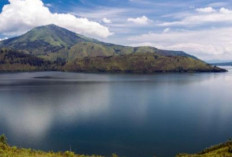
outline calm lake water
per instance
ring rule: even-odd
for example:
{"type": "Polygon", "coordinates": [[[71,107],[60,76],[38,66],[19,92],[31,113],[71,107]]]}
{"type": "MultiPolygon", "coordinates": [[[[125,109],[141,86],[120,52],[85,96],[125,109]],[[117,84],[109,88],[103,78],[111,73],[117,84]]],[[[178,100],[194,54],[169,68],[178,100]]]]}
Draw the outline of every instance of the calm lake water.
{"type": "Polygon", "coordinates": [[[115,153],[123,157],[152,157],[155,155],[158,157],[171,157],[180,152],[185,152],[190,153],[197,152],[208,146],[222,142],[232,137],[232,98],[231,94],[232,86],[232,72],[224,73],[170,74],[140,75],[118,74],[93,74],[50,72],[34,72],[30,73],[6,73],[0,74],[0,134],[4,132],[7,136],[10,144],[19,146],[45,150],[63,151],[71,149],[77,153],[109,155],[115,153]]]}

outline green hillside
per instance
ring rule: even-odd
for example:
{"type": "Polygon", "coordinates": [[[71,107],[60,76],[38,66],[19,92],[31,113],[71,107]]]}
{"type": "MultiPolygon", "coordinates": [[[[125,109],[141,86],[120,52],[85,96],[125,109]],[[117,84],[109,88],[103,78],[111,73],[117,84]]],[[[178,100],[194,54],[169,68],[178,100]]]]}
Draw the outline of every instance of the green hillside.
{"type": "Polygon", "coordinates": [[[175,157],[232,157],[232,141],[227,141],[229,142],[224,143],[214,146],[208,148],[199,153],[195,154],[179,154],[175,157]]]}
{"type": "Polygon", "coordinates": [[[167,51],[161,50],[151,47],[138,47],[134,48],[134,47],[123,46],[101,42],[97,40],[85,37],[77,34],[55,25],[46,25],[48,26],[43,26],[35,28],[23,35],[18,37],[6,40],[0,42],[0,47],[5,48],[9,48],[23,51],[26,53],[34,55],[45,59],[50,60],[62,59],[68,61],[73,60],[77,58],[90,57],[103,56],[107,56],[124,55],[136,53],[159,53],[160,55],[183,56],[191,56],[181,51],[167,51]]]}
{"type": "Polygon", "coordinates": [[[28,53],[35,55],[43,55],[51,53],[55,53],[59,51],[65,51],[72,46],[79,42],[91,41],[91,39],[86,38],[80,35],[78,35],[72,32],[54,25],[49,25],[45,26],[39,27],[33,29],[25,34],[21,36],[13,38],[0,42],[0,47],[9,48],[11,48],[17,50],[22,50],[28,53]]]}
{"type": "MultiPolygon", "coordinates": [[[[74,154],[76,153],[70,151],[62,152],[56,152],[50,151],[52,152],[47,152],[36,150],[31,149],[19,148],[15,146],[9,146],[7,142],[7,138],[3,135],[1,135],[0,138],[0,156],[3,157],[103,157],[105,156],[97,155],[82,155],[74,154]]],[[[206,149],[199,153],[195,154],[186,154],[182,153],[175,156],[178,157],[232,157],[232,142],[230,139],[230,141],[217,145],[210,147],[206,149]]],[[[112,154],[112,157],[119,157],[115,154],[112,154]]]]}
{"type": "Polygon", "coordinates": [[[199,60],[190,57],[184,56],[164,56],[157,54],[147,53],[143,54],[139,53],[138,54],[122,55],[118,56],[100,57],[91,57],[79,58],[73,61],[68,63],[64,66],[64,71],[91,72],[113,72],[136,73],[145,73],[166,72],[211,72],[209,71],[216,72],[221,72],[221,68],[213,67],[199,60]]]}
{"type": "MultiPolygon", "coordinates": [[[[181,51],[174,51],[162,50],[152,47],[134,47],[124,46],[101,42],[72,32],[60,27],[53,25],[48,25],[35,28],[21,36],[2,41],[0,43],[0,48],[9,49],[17,51],[20,53],[30,55],[42,60],[45,62],[51,62],[54,66],[45,69],[50,69],[70,71],[99,72],[97,71],[108,72],[135,72],[142,73],[165,72],[213,72],[226,71],[210,65],[209,65],[193,56],[192,56],[181,51]]],[[[14,67],[7,63],[8,70],[14,67]]],[[[26,70],[21,65],[17,69],[26,70]]],[[[42,65],[40,69],[44,69],[42,65]]],[[[11,70],[14,71],[15,67],[11,70]]],[[[3,63],[1,66],[4,67],[3,63]]]]}
{"type": "MultiPolygon", "coordinates": [[[[0,138],[0,157],[104,157],[100,155],[81,155],[75,154],[75,153],[70,151],[62,152],[56,152],[50,151],[52,152],[47,152],[36,150],[23,148],[19,148],[15,146],[9,146],[7,142],[7,138],[3,135],[1,135],[0,138]]],[[[112,155],[112,157],[117,157],[117,155],[112,155]]]]}
{"type": "Polygon", "coordinates": [[[44,60],[37,57],[26,54],[24,54],[21,52],[16,51],[14,50],[0,49],[0,70],[1,72],[18,71],[39,71],[54,70],[58,68],[54,65],[54,64],[49,61],[44,61],[44,60]]]}

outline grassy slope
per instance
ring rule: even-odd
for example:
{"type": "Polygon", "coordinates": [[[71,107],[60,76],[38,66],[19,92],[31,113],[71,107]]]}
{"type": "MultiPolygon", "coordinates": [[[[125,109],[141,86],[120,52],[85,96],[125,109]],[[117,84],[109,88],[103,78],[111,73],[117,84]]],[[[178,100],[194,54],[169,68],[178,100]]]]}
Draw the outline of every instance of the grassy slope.
{"type": "MultiPolygon", "coordinates": [[[[96,155],[79,155],[69,151],[63,152],[47,152],[29,149],[22,148],[18,148],[14,146],[12,147],[6,144],[0,142],[0,157],[102,157],[104,156],[96,155]]],[[[196,154],[190,154],[192,155],[186,154],[179,154],[175,157],[232,157],[232,141],[222,144],[208,148],[200,153],[196,154]]],[[[115,154],[113,154],[112,157],[119,157],[115,154]]]]}
{"type": "Polygon", "coordinates": [[[63,152],[46,152],[40,151],[29,149],[22,148],[12,147],[8,145],[0,143],[0,157],[103,157],[99,155],[80,155],[74,154],[74,153],[69,151],[63,152]]]}
{"type": "MultiPolygon", "coordinates": [[[[102,157],[104,156],[96,155],[79,155],[69,151],[63,152],[46,152],[35,150],[22,148],[18,148],[14,146],[12,147],[7,144],[7,138],[3,135],[1,135],[0,138],[0,157],[102,157]]],[[[232,157],[232,140],[228,141],[228,142],[213,146],[208,148],[197,154],[179,154],[175,156],[177,157],[232,157]]],[[[115,154],[112,154],[112,157],[119,157],[115,154]]]]}
{"type": "Polygon", "coordinates": [[[162,56],[187,56],[196,59],[196,58],[185,53],[180,51],[173,51],[161,50],[151,47],[143,46],[145,47],[133,47],[123,46],[98,42],[82,41],[84,42],[79,42],[69,48],[62,49],[58,50],[54,53],[48,53],[40,55],[39,57],[49,60],[55,61],[58,57],[69,62],[74,60],[78,58],[91,57],[96,57],[101,56],[99,57],[116,56],[124,55],[137,54],[144,54],[149,53],[158,54],[162,56]]]}
{"type": "MultiPolygon", "coordinates": [[[[0,157],[102,157],[104,156],[96,155],[81,155],[75,154],[75,153],[70,151],[62,152],[47,152],[36,150],[22,148],[18,148],[15,146],[9,146],[7,143],[7,139],[5,135],[1,135],[0,138],[0,157]]],[[[117,157],[117,155],[116,154],[112,154],[112,157],[117,157]]]]}
{"type": "Polygon", "coordinates": [[[40,55],[46,55],[50,53],[55,53],[60,51],[67,52],[67,49],[79,42],[89,41],[88,40],[88,38],[85,38],[67,30],[56,26],[54,25],[47,25],[49,26],[44,26],[35,28],[25,34],[21,36],[2,41],[0,43],[0,47],[7,48],[11,48],[17,50],[22,50],[25,52],[30,53],[37,56],[40,55]]]}
{"type": "Polygon", "coordinates": [[[216,72],[222,70],[216,67],[213,67],[199,60],[190,57],[180,56],[163,56],[156,54],[150,53],[142,54],[138,53],[136,54],[126,55],[120,56],[98,57],[93,57],[79,58],[73,61],[66,64],[64,68],[65,71],[72,71],[95,72],[121,72],[142,73],[165,72],[206,72],[212,71],[216,72]]]}
{"type": "Polygon", "coordinates": [[[214,146],[211,147],[206,149],[201,152],[197,154],[180,154],[175,157],[232,157],[232,141],[228,141],[228,142],[214,146]]]}
{"type": "MultiPolygon", "coordinates": [[[[167,72],[217,72],[222,70],[220,69],[209,65],[199,60],[193,59],[195,58],[184,56],[164,56],[157,53],[141,53],[138,51],[135,53],[128,55],[105,56],[99,57],[95,56],[91,57],[82,57],[71,60],[66,63],[66,61],[61,59],[54,62],[45,60],[34,56],[17,51],[4,49],[0,49],[0,71],[41,71],[54,70],[61,71],[92,72],[119,72],[142,73],[167,72]]],[[[101,49],[101,48],[99,47],[99,54],[101,49]]],[[[88,51],[86,49],[86,54],[88,51]]]]}

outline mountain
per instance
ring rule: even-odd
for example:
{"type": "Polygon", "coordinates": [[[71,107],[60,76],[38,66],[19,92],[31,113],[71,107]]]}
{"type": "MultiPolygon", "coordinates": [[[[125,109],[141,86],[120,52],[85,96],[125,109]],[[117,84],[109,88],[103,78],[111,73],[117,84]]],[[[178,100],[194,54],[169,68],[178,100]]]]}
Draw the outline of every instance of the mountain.
{"type": "Polygon", "coordinates": [[[222,62],[218,63],[212,63],[212,65],[219,66],[232,66],[232,62],[222,62]]]}
{"type": "Polygon", "coordinates": [[[39,59],[50,62],[53,64],[58,64],[56,70],[73,71],[96,72],[102,71],[107,72],[137,72],[141,73],[166,72],[184,72],[207,71],[213,71],[217,72],[225,70],[209,65],[193,56],[181,51],[174,51],[162,50],[152,47],[134,47],[124,46],[106,43],[77,34],[55,25],[48,25],[35,28],[23,35],[13,38],[5,40],[0,42],[0,48],[14,50],[18,53],[30,55],[39,59]]]}
{"type": "Polygon", "coordinates": [[[162,55],[181,56],[185,56],[194,57],[180,51],[173,51],[161,50],[151,47],[135,47],[137,48],[131,47],[123,46],[101,42],[97,40],[85,37],[86,36],[79,35],[63,28],[59,27],[55,25],[48,25],[46,26],[37,27],[21,36],[17,37],[0,42],[0,47],[9,48],[17,50],[24,51],[24,53],[30,54],[41,57],[45,59],[51,60],[62,59],[69,61],[78,58],[88,57],[105,56],[123,55],[137,53],[156,53],[162,55]]]}
{"type": "Polygon", "coordinates": [[[0,47],[10,48],[18,50],[22,50],[26,52],[24,53],[29,53],[35,55],[42,55],[60,51],[69,48],[77,43],[82,42],[91,42],[91,40],[82,36],[76,34],[65,29],[58,27],[54,25],[47,25],[49,26],[44,26],[35,28],[23,35],[18,37],[13,38],[0,42],[0,47]]]}

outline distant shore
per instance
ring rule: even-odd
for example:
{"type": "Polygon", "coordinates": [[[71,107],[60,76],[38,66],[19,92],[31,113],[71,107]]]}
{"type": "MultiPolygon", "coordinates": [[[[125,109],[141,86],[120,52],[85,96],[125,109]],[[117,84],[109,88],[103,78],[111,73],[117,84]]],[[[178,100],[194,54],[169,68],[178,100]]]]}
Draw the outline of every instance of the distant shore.
{"type": "MultiPolygon", "coordinates": [[[[56,152],[50,151],[52,152],[46,152],[38,150],[29,149],[23,148],[19,148],[15,146],[9,146],[7,143],[7,138],[3,135],[1,135],[0,138],[0,157],[105,157],[101,155],[78,155],[71,151],[60,152],[56,152]]],[[[232,141],[230,140],[226,142],[218,145],[217,145],[207,148],[201,152],[196,154],[188,154],[182,153],[175,156],[177,157],[231,157],[232,155],[232,141]]],[[[114,154],[112,154],[112,157],[118,157],[118,155],[114,154]]]]}

